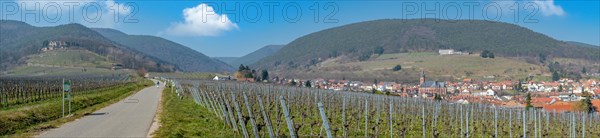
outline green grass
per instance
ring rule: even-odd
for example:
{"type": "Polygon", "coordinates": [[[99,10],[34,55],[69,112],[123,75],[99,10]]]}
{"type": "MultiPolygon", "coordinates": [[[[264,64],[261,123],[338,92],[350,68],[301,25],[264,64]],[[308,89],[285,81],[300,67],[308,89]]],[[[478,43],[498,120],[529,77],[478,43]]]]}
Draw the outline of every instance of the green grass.
{"type": "Polygon", "coordinates": [[[39,53],[41,54],[33,55],[28,57],[27,63],[45,65],[67,66],[80,67],[89,67],[108,68],[112,67],[112,63],[109,62],[107,58],[86,50],[67,50],[65,51],[50,51],[39,53]]]}
{"type": "Polygon", "coordinates": [[[90,113],[116,102],[148,86],[152,85],[152,82],[148,80],[143,80],[143,81],[121,85],[101,92],[90,94],[74,96],[72,107],[73,115],[62,119],[62,101],[60,98],[52,100],[47,100],[34,105],[24,106],[20,108],[12,108],[0,111],[0,135],[12,137],[30,137],[43,130],[58,127],[60,125],[84,116],[86,113],[90,113]]]}
{"type": "Polygon", "coordinates": [[[226,127],[220,119],[207,109],[195,103],[191,97],[185,97],[181,100],[178,98],[176,93],[171,92],[171,88],[167,88],[162,92],[163,98],[161,103],[162,111],[159,116],[160,118],[160,128],[152,135],[157,138],[174,137],[240,137],[233,133],[233,131],[226,127]]]}

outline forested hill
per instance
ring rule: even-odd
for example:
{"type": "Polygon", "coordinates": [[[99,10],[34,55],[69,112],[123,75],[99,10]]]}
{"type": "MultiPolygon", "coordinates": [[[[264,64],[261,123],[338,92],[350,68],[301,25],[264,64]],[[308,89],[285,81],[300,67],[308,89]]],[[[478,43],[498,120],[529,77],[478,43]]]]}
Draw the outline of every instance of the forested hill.
{"type": "Polygon", "coordinates": [[[435,52],[439,49],[451,48],[457,50],[477,53],[487,49],[497,55],[495,56],[516,57],[563,57],[584,59],[596,61],[600,61],[600,50],[596,48],[583,47],[556,40],[545,35],[513,24],[499,22],[463,20],[454,20],[414,19],[408,20],[390,19],[362,22],[331,28],[306,35],[291,42],[276,53],[257,62],[254,66],[271,68],[276,67],[286,68],[291,67],[307,67],[333,57],[343,56],[351,60],[367,60],[375,55],[387,53],[418,52],[435,52]]]}
{"type": "Polygon", "coordinates": [[[572,41],[566,41],[567,44],[578,46],[587,47],[596,48],[600,48],[600,46],[596,45],[593,45],[585,43],[572,41]]]}
{"type": "Polygon", "coordinates": [[[106,57],[111,57],[115,62],[124,65],[122,67],[136,69],[143,68],[150,71],[159,71],[161,72],[178,70],[173,65],[161,60],[129,48],[124,47],[105,38],[98,33],[80,24],[69,24],[50,27],[38,27],[32,26],[23,22],[6,20],[0,20],[0,52],[0,69],[5,69],[23,64],[26,56],[40,53],[42,48],[47,47],[49,41],[57,41],[66,42],[69,47],[85,49],[106,57]]]}
{"type": "Polygon", "coordinates": [[[199,52],[187,47],[160,37],[140,35],[129,35],[114,29],[94,28],[93,30],[101,34],[105,37],[111,40],[121,44],[126,47],[134,49],[143,53],[154,57],[172,64],[183,71],[194,72],[214,72],[231,71],[234,69],[227,64],[217,60],[210,58],[199,52]]]}

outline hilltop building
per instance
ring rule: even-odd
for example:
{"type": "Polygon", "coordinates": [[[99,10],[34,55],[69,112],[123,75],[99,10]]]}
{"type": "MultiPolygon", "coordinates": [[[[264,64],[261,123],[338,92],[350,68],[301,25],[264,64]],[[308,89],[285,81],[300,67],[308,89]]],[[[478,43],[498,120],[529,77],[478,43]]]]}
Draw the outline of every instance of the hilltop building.
{"type": "Polygon", "coordinates": [[[453,49],[439,49],[438,51],[439,55],[466,55],[470,54],[468,52],[456,51],[453,49]]]}
{"type": "Polygon", "coordinates": [[[47,47],[42,48],[41,51],[50,51],[63,49],[67,46],[68,46],[67,42],[63,41],[48,41],[47,47]]]}

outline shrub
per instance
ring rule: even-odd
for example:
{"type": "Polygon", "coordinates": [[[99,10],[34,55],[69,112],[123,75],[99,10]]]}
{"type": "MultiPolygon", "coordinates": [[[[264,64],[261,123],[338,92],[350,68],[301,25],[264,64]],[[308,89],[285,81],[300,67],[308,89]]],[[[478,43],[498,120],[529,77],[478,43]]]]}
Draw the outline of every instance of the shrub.
{"type": "Polygon", "coordinates": [[[400,71],[402,69],[401,65],[396,65],[393,69],[393,71],[400,71]]]}

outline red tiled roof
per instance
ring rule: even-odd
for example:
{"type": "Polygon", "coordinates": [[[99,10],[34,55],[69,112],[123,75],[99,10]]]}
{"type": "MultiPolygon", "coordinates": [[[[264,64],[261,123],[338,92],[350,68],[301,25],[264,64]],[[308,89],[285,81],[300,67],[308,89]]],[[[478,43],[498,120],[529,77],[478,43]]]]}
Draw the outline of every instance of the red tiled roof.
{"type": "Polygon", "coordinates": [[[521,107],[525,106],[515,101],[507,101],[509,102],[504,102],[503,101],[502,106],[507,107],[521,107]]]}
{"type": "Polygon", "coordinates": [[[543,109],[550,112],[554,112],[554,111],[558,112],[573,111],[573,106],[574,102],[556,102],[556,103],[549,105],[547,105],[543,106],[543,109]]]}
{"type": "Polygon", "coordinates": [[[538,103],[538,102],[543,103],[549,103],[554,100],[556,99],[557,100],[559,99],[553,98],[541,98],[535,97],[531,99],[531,102],[538,103]]]}
{"type": "Polygon", "coordinates": [[[554,88],[554,86],[558,87],[560,84],[561,83],[553,82],[548,82],[543,84],[545,85],[543,86],[553,86],[554,88]]]}
{"type": "MultiPolygon", "coordinates": [[[[600,111],[600,100],[596,99],[598,100],[592,100],[592,104],[595,108],[595,111],[600,111]]],[[[600,112],[597,113],[600,114],[600,112]]]]}

